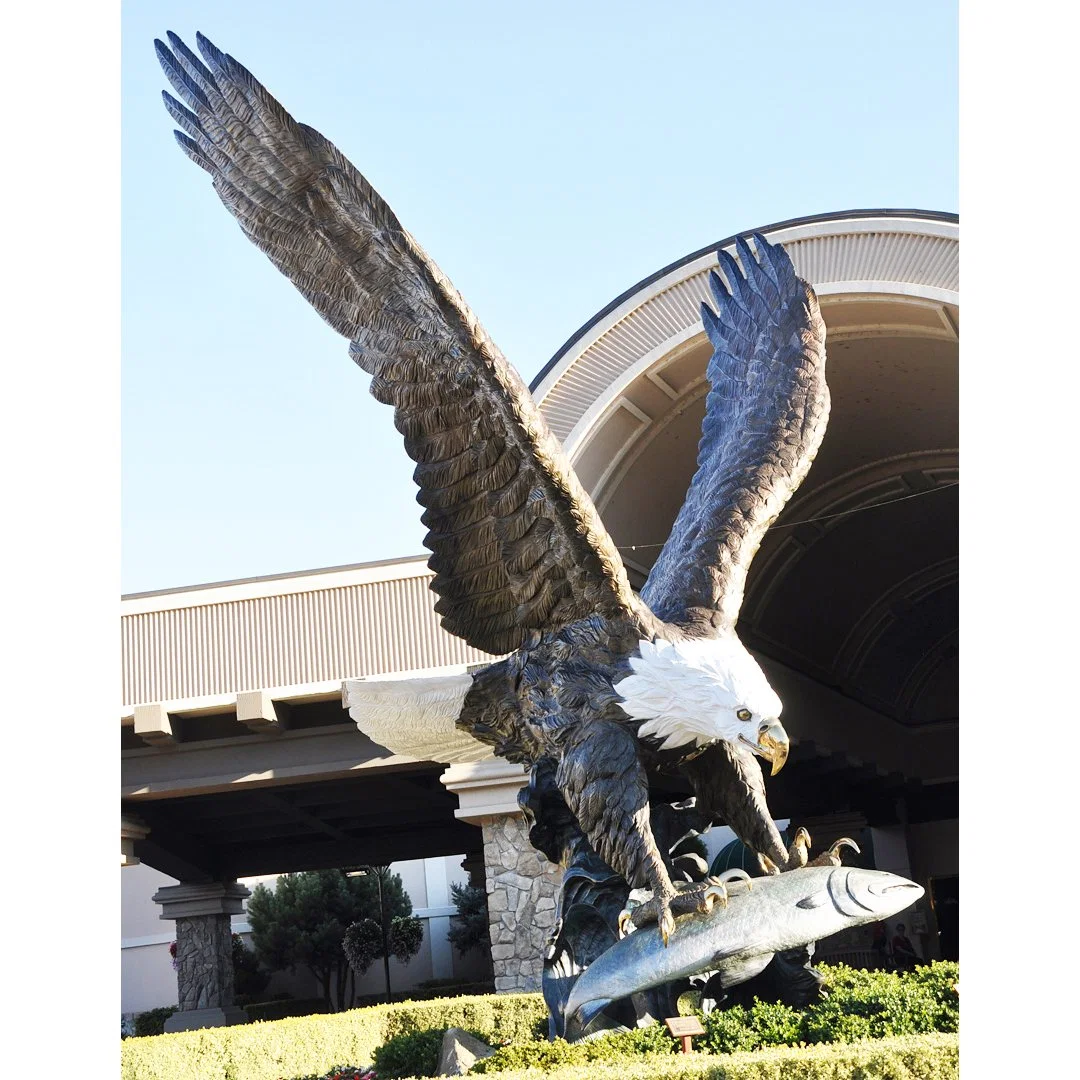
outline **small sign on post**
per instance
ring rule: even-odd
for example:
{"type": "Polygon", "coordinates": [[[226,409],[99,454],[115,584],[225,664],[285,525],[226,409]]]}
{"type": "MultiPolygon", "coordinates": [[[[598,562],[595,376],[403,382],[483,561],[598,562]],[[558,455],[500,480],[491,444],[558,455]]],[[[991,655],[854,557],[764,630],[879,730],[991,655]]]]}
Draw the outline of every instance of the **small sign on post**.
{"type": "Polygon", "coordinates": [[[683,1053],[691,1053],[691,1036],[703,1035],[706,1031],[696,1016],[680,1017],[666,1018],[665,1023],[671,1035],[681,1040],[683,1053]]]}

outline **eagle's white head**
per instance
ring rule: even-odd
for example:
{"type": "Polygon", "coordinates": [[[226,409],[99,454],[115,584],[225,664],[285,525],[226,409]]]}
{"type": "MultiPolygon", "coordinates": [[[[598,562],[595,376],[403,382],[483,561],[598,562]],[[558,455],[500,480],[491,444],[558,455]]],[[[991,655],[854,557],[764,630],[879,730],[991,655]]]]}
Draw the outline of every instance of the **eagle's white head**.
{"type": "Polygon", "coordinates": [[[701,748],[719,740],[744,744],[772,764],[772,774],[778,773],[788,754],[788,738],[778,719],[783,705],[755,660],[737,638],[732,636],[671,642],[658,638],[652,642],[641,640],[638,651],[629,661],[633,673],[614,684],[624,710],[632,719],[643,720],[637,734],[661,739],[661,749],[692,745],[701,748]]]}

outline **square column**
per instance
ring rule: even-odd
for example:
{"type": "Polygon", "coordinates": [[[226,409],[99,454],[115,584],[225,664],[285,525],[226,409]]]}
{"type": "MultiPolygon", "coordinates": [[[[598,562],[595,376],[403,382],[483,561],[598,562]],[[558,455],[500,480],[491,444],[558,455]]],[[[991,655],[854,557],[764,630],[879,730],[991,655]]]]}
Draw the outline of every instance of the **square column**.
{"type": "Polygon", "coordinates": [[[484,865],[494,981],[497,992],[539,991],[548,939],[554,927],[563,871],[533,848],[528,837],[529,827],[516,799],[519,791],[529,782],[528,772],[521,766],[497,759],[451,766],[440,779],[446,788],[459,796],[458,818],[482,827],[484,846],[484,865]]]}
{"type": "Polygon", "coordinates": [[[482,822],[491,950],[496,992],[531,992],[540,990],[548,940],[555,925],[557,901],[563,871],[531,847],[528,835],[528,825],[522,812],[488,817],[482,822]]]}
{"type": "Polygon", "coordinates": [[[146,838],[150,834],[150,829],[137,815],[129,813],[121,813],[121,866],[126,867],[140,865],[140,860],[135,854],[135,843],[146,838]]]}
{"type": "Polygon", "coordinates": [[[234,1005],[234,974],[232,956],[231,915],[243,913],[243,901],[251,894],[247,888],[233,881],[200,884],[185,883],[160,889],[151,898],[162,906],[161,919],[176,921],[176,955],[179,1010],[165,1022],[165,1031],[170,1032],[243,1023],[248,1021],[246,1011],[234,1005]]]}

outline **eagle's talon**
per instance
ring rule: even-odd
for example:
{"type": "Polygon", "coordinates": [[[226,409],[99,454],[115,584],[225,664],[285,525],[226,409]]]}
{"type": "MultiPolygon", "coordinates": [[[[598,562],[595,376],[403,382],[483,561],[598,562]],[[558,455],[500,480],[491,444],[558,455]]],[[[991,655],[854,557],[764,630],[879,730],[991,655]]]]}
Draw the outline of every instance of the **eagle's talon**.
{"type": "Polygon", "coordinates": [[[845,847],[849,847],[857,854],[861,854],[861,850],[855,841],[847,837],[842,837],[835,841],[828,850],[817,857],[810,865],[819,866],[838,866],[842,864],[839,852],[845,847]]]}
{"type": "Polygon", "coordinates": [[[626,908],[619,912],[617,926],[619,939],[622,939],[636,928],[633,918],[633,909],[626,908]],[[626,930],[629,925],[630,930],[626,930]]]}
{"type": "Polygon", "coordinates": [[[728,892],[725,884],[721,882],[715,885],[711,885],[704,890],[701,903],[705,913],[710,913],[716,900],[721,900],[724,907],[728,907],[728,892]]]}
{"type": "Polygon", "coordinates": [[[808,864],[809,850],[812,844],[810,835],[804,827],[799,827],[796,831],[788,850],[785,869],[800,868],[808,864]]]}
{"type": "Polygon", "coordinates": [[[658,921],[660,931],[664,946],[667,947],[669,943],[669,939],[675,928],[675,921],[674,916],[671,911],[669,902],[662,905],[661,915],[658,921]]]}
{"type": "Polygon", "coordinates": [[[752,891],[753,885],[753,880],[747,872],[740,868],[732,868],[719,875],[713,875],[707,878],[704,883],[707,886],[721,886],[730,896],[730,886],[735,883],[745,886],[747,891],[752,891]]]}

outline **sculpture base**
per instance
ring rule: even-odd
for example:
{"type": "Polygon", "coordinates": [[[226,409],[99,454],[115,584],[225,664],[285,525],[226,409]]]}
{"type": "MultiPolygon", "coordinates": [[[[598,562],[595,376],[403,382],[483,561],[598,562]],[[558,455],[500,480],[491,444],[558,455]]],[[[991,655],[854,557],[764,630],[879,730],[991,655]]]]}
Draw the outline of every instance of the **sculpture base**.
{"type": "Polygon", "coordinates": [[[204,1028],[242,1024],[249,1022],[249,1018],[243,1007],[231,1006],[182,1011],[173,1014],[164,1022],[164,1029],[166,1033],[204,1028]]]}

